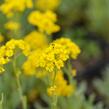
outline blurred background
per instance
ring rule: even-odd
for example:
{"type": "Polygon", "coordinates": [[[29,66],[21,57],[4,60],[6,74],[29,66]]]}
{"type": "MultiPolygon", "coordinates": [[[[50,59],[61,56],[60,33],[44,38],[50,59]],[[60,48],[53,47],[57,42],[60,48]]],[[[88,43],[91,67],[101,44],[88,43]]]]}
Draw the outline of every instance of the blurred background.
{"type": "MultiPolygon", "coordinates": [[[[65,35],[68,36],[77,43],[80,47],[82,51],[78,60],[74,62],[74,64],[77,68],[78,72],[77,73],[77,79],[79,84],[81,80],[82,81],[86,81],[87,85],[86,97],[92,93],[96,93],[96,97],[95,102],[102,101],[104,101],[104,98],[107,102],[108,97],[105,97],[108,95],[109,89],[107,88],[105,88],[109,86],[109,32],[108,28],[109,16],[109,1],[107,0],[63,0],[58,10],[57,11],[59,15],[60,19],[60,21],[59,22],[63,29],[62,30],[59,34],[65,35]]],[[[104,104],[109,104],[109,102],[107,103],[105,102],[104,104]]],[[[57,36],[58,38],[58,33],[57,36]]]]}
{"type": "MultiPolygon", "coordinates": [[[[109,86],[109,61],[109,32],[108,28],[109,16],[109,1],[107,0],[63,0],[58,10],[58,13],[60,17],[60,25],[62,25],[63,30],[61,34],[70,36],[70,38],[76,42],[80,47],[82,51],[82,52],[78,60],[73,64],[76,65],[76,66],[78,70],[77,77],[78,82],[82,81],[86,81],[87,85],[86,97],[92,93],[96,93],[96,97],[95,102],[102,101],[105,99],[108,99],[107,94],[109,91],[107,87],[109,86]],[[100,83],[102,80],[102,84],[100,83]]],[[[105,104],[108,104],[109,102],[108,103],[105,104]]]]}

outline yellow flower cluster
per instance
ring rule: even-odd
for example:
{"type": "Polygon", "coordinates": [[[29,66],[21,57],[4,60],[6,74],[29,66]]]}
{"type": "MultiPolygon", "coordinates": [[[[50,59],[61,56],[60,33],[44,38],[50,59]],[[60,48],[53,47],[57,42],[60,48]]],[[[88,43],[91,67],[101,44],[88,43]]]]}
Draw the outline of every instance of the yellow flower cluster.
{"type": "Polygon", "coordinates": [[[59,6],[60,2],[60,0],[36,0],[36,7],[41,10],[45,10],[43,11],[48,10],[54,10],[59,6]]]}
{"type": "Polygon", "coordinates": [[[14,21],[11,21],[7,22],[4,26],[6,29],[12,31],[20,29],[20,23],[14,21]]]}
{"type": "Polygon", "coordinates": [[[76,59],[77,57],[80,53],[81,52],[79,47],[68,38],[60,38],[62,39],[58,39],[57,38],[56,43],[60,44],[66,48],[66,50],[70,51],[69,52],[69,54],[72,59],[76,59]]]}
{"type": "Polygon", "coordinates": [[[67,82],[64,78],[63,73],[60,71],[56,73],[56,77],[54,83],[55,85],[50,87],[50,88],[47,89],[48,95],[51,96],[57,95],[58,96],[70,96],[72,93],[73,95],[73,93],[75,90],[75,85],[73,85],[67,84],[67,82]]]}
{"type": "Polygon", "coordinates": [[[29,23],[38,27],[38,29],[42,32],[44,32],[48,34],[51,34],[60,30],[60,27],[54,23],[57,21],[56,14],[51,11],[47,11],[44,13],[43,13],[39,11],[34,11],[29,15],[28,19],[29,23]]]}
{"type": "Polygon", "coordinates": [[[60,70],[63,66],[64,68],[64,62],[69,58],[68,53],[68,52],[65,48],[65,47],[57,43],[53,43],[55,42],[51,43],[50,45],[45,51],[43,55],[43,57],[42,57],[45,62],[44,61],[45,65],[46,66],[41,66],[43,67],[49,72],[53,72],[55,69],[60,70]]]}
{"type": "Polygon", "coordinates": [[[16,48],[20,48],[24,54],[25,55],[27,56],[29,54],[30,50],[30,49],[27,43],[26,43],[22,40],[17,40],[13,39],[9,41],[6,43],[6,45],[0,47],[0,74],[3,70],[4,72],[3,66],[2,68],[3,65],[8,63],[13,55],[14,55],[15,51],[16,48]]]}
{"type": "Polygon", "coordinates": [[[46,48],[41,50],[37,50],[31,53],[31,54],[28,58],[28,60],[24,63],[23,68],[26,74],[30,75],[34,75],[33,74],[37,76],[37,74],[44,75],[48,72],[54,72],[56,70],[60,70],[63,66],[64,68],[64,62],[68,60],[70,58],[70,54],[74,60],[80,52],[80,51],[79,47],[68,39],[66,38],[63,39],[59,39],[53,42],[46,48]],[[64,45],[61,43],[59,43],[63,40],[65,40],[64,42],[67,42],[67,39],[69,43],[72,43],[70,44],[75,46],[67,46],[67,43],[64,44],[66,45],[64,45]]]}
{"type": "Polygon", "coordinates": [[[34,50],[40,48],[45,48],[48,44],[48,43],[46,36],[42,33],[37,31],[33,31],[27,35],[24,40],[28,43],[29,43],[30,46],[32,50],[34,50]]]}
{"type": "Polygon", "coordinates": [[[38,50],[34,52],[32,52],[30,56],[29,56],[27,61],[25,62],[23,68],[25,72],[26,70],[26,73],[31,75],[31,73],[34,74],[31,72],[37,73],[35,74],[36,76],[40,74],[42,75],[46,73],[44,72],[52,72],[56,69],[54,68],[59,69],[64,66],[64,60],[65,62],[68,58],[67,52],[64,48],[64,47],[57,44],[53,44],[53,42],[51,45],[44,50],[38,50]],[[33,71],[34,68],[36,71],[33,71]],[[38,72],[39,70],[39,74],[38,72]],[[30,66],[32,67],[29,67],[30,66]]]}
{"type": "Polygon", "coordinates": [[[50,97],[51,96],[56,96],[57,94],[57,86],[55,85],[50,87],[47,89],[47,92],[50,97]]]}
{"type": "MultiPolygon", "coordinates": [[[[28,57],[27,61],[23,64],[23,68],[25,75],[29,75],[38,77],[42,77],[46,75],[46,71],[44,69],[37,65],[39,63],[41,63],[41,59],[43,51],[40,49],[38,50],[36,50],[32,52],[31,53],[28,57]]],[[[42,64],[43,64],[43,63],[42,62],[42,64]]]]}
{"type": "Polygon", "coordinates": [[[8,16],[12,16],[14,12],[19,11],[17,12],[22,12],[23,11],[27,8],[32,8],[33,6],[32,0],[5,0],[3,4],[0,6],[0,10],[5,14],[8,16]]]}

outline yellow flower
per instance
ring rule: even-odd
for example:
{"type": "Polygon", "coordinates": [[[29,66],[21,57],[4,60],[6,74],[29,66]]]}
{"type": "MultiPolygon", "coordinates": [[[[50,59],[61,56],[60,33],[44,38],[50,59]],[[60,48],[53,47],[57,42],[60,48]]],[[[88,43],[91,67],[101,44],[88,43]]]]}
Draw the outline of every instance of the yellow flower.
{"type": "Polygon", "coordinates": [[[21,12],[25,10],[27,8],[32,8],[33,6],[32,0],[5,0],[3,4],[0,6],[0,10],[5,14],[10,17],[13,16],[14,13],[17,12],[21,12]]]}
{"type": "Polygon", "coordinates": [[[7,50],[5,54],[8,58],[9,57],[13,56],[14,52],[14,51],[10,49],[11,50],[7,50]]]}
{"type": "Polygon", "coordinates": [[[27,56],[30,54],[30,47],[28,43],[27,43],[23,40],[17,40],[16,42],[16,46],[21,49],[24,55],[27,56]]]}
{"type": "Polygon", "coordinates": [[[47,48],[46,49],[43,53],[42,56],[43,61],[44,59],[45,64],[44,68],[49,72],[53,72],[55,69],[59,69],[59,70],[64,66],[64,62],[69,58],[68,53],[68,52],[65,48],[65,47],[59,44],[55,43],[51,43],[49,47],[47,48]]]}
{"type": "Polygon", "coordinates": [[[80,53],[81,51],[79,47],[73,42],[68,38],[59,38],[61,39],[57,39],[56,42],[56,43],[60,44],[66,48],[66,50],[70,51],[69,52],[70,57],[73,59],[77,59],[77,57],[80,53]]]}
{"type": "Polygon", "coordinates": [[[10,30],[11,31],[20,29],[20,24],[18,22],[10,21],[8,22],[4,25],[6,29],[10,30]]]}
{"type": "Polygon", "coordinates": [[[33,3],[32,0],[25,0],[25,4],[27,8],[32,8],[33,7],[33,3]]]}
{"type": "Polygon", "coordinates": [[[69,39],[67,38],[60,38],[62,39],[58,39],[49,45],[43,53],[41,57],[43,58],[44,61],[45,59],[45,65],[44,63],[45,67],[44,65],[45,69],[49,72],[53,72],[55,69],[60,70],[63,66],[64,68],[64,65],[65,61],[66,61],[71,58],[74,59],[76,59],[80,52],[80,50],[78,46],[69,39]]]}
{"type": "Polygon", "coordinates": [[[29,60],[25,62],[24,62],[23,66],[24,74],[26,75],[33,76],[35,72],[35,67],[33,66],[32,65],[31,61],[29,60]]]}
{"type": "Polygon", "coordinates": [[[36,0],[36,6],[37,8],[45,11],[46,10],[54,10],[59,6],[60,2],[60,0],[36,0]]]}
{"type": "Polygon", "coordinates": [[[51,11],[47,11],[44,13],[39,12],[41,11],[34,11],[29,15],[28,19],[29,23],[33,25],[38,27],[38,28],[41,32],[45,32],[50,35],[51,34],[56,32],[60,30],[60,27],[54,23],[57,21],[56,14],[51,11]]]}
{"type": "Polygon", "coordinates": [[[16,48],[20,48],[26,57],[30,52],[30,50],[29,45],[22,40],[17,40],[13,39],[9,41],[6,43],[6,45],[0,47],[0,72],[4,71],[3,70],[3,66],[2,68],[3,65],[8,63],[13,55],[16,53],[15,50],[16,48]]]}
{"type": "Polygon", "coordinates": [[[64,67],[64,63],[69,59],[70,59],[70,55],[73,59],[76,59],[78,55],[80,52],[80,51],[79,47],[75,44],[69,39],[64,38],[66,39],[62,40],[64,39],[58,39],[50,44],[50,45],[43,49],[33,51],[29,56],[27,60],[24,64],[23,67],[25,74],[32,75],[36,75],[37,77],[41,76],[42,78],[42,74],[44,77],[49,72],[54,72],[54,70],[59,70],[64,67]],[[63,44],[62,43],[63,41],[67,43],[63,44]],[[27,66],[31,66],[32,67],[27,67],[27,66]]]}
{"type": "Polygon", "coordinates": [[[52,86],[47,89],[47,92],[49,96],[53,96],[57,95],[56,91],[57,89],[56,85],[52,86]]]}
{"type": "MultiPolygon", "coordinates": [[[[68,84],[67,81],[66,79],[65,81],[62,71],[58,71],[56,74],[55,80],[54,83],[55,85],[48,88],[47,91],[48,95],[51,96],[57,95],[58,96],[69,96],[74,93],[76,87],[75,86],[75,85],[68,84]]],[[[52,80],[50,81],[53,81],[53,76],[52,74],[51,77],[52,80]]]]}
{"type": "Polygon", "coordinates": [[[41,48],[45,48],[48,44],[48,42],[46,36],[42,33],[37,31],[33,31],[27,35],[24,40],[30,45],[33,50],[41,48]]]}
{"type": "Polygon", "coordinates": [[[31,53],[28,57],[27,61],[25,61],[22,68],[23,68],[25,76],[26,75],[31,76],[35,76],[39,78],[43,78],[42,77],[46,76],[47,73],[44,68],[41,67],[44,66],[45,62],[42,62],[45,60],[41,59],[43,51],[42,49],[37,49],[39,50],[36,50],[32,52],[31,53]]]}

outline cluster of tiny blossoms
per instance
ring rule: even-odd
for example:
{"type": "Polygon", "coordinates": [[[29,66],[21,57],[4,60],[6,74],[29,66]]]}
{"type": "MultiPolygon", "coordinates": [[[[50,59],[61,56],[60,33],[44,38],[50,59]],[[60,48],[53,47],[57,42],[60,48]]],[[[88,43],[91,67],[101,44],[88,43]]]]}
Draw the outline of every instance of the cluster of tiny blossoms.
{"type": "Polygon", "coordinates": [[[68,38],[60,38],[62,39],[58,39],[54,42],[57,43],[65,47],[66,50],[69,51],[69,54],[72,59],[77,59],[77,57],[80,53],[81,52],[79,47],[68,38]]]}
{"type": "Polygon", "coordinates": [[[0,47],[0,72],[1,74],[4,70],[3,65],[8,63],[13,55],[15,54],[15,49],[17,48],[21,49],[24,55],[27,56],[29,54],[30,50],[30,49],[27,43],[26,43],[22,40],[17,40],[13,39],[9,41],[6,43],[6,45],[0,47]]]}
{"type": "Polygon", "coordinates": [[[51,11],[47,11],[43,13],[43,12],[38,11],[35,11],[31,12],[28,18],[29,23],[33,25],[38,27],[39,31],[49,34],[49,35],[60,30],[60,27],[59,26],[55,24],[57,20],[56,14],[51,11]]]}
{"type": "Polygon", "coordinates": [[[24,64],[23,68],[25,72],[25,74],[31,75],[32,74],[36,75],[37,77],[37,74],[41,74],[45,71],[46,72],[54,72],[55,70],[59,70],[64,67],[64,64],[69,58],[76,59],[80,52],[80,51],[79,47],[67,38],[60,38],[62,39],[58,39],[50,44],[49,46],[42,50],[41,48],[41,50],[37,50],[31,53],[31,54],[28,59],[24,64]],[[34,73],[32,72],[33,70],[31,72],[31,68],[34,68],[34,73]],[[35,72],[36,69],[40,70],[39,71],[39,73],[36,72],[38,71],[35,72]],[[65,44],[61,44],[63,43],[61,41],[67,42],[65,44]],[[28,66],[32,66],[33,67],[28,67],[28,66]]]}
{"type": "Polygon", "coordinates": [[[14,13],[17,12],[21,12],[25,10],[27,8],[32,8],[33,6],[32,0],[5,0],[3,4],[0,6],[0,10],[6,15],[10,17],[13,16],[14,13]]]}
{"type": "Polygon", "coordinates": [[[56,74],[55,80],[54,83],[55,85],[48,88],[47,91],[49,96],[57,95],[58,96],[70,96],[70,95],[74,93],[72,92],[74,92],[76,87],[75,86],[75,85],[68,84],[67,82],[68,81],[64,79],[63,72],[62,71],[58,71],[56,74]]]}
{"type": "Polygon", "coordinates": [[[24,64],[23,68],[25,72],[25,73],[30,75],[33,74],[33,72],[32,73],[31,70],[33,71],[34,68],[35,71],[34,71],[34,75],[39,76],[39,74],[41,75],[45,75],[45,72],[53,72],[55,70],[55,66],[58,70],[59,69],[64,66],[64,65],[63,61],[67,60],[68,56],[67,53],[68,55],[67,51],[65,51],[64,47],[61,46],[57,44],[51,43],[53,44],[48,45],[50,46],[43,50],[37,50],[31,53],[31,54],[28,59],[24,64]],[[30,66],[32,67],[29,67],[30,66]]]}

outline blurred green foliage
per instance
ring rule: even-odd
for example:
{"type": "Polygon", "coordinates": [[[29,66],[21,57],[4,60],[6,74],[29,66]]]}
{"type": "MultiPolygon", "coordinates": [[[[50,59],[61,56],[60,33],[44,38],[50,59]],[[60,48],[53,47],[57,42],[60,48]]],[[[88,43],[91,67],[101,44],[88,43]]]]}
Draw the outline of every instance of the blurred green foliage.
{"type": "Polygon", "coordinates": [[[102,80],[98,79],[97,78],[94,82],[94,84],[97,90],[101,95],[105,102],[108,107],[109,105],[109,67],[108,65],[102,73],[103,75],[103,79],[102,80]]]}

